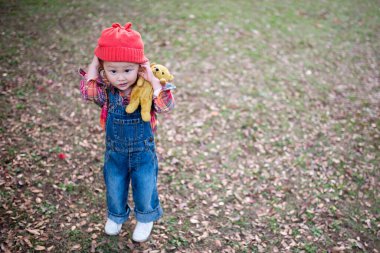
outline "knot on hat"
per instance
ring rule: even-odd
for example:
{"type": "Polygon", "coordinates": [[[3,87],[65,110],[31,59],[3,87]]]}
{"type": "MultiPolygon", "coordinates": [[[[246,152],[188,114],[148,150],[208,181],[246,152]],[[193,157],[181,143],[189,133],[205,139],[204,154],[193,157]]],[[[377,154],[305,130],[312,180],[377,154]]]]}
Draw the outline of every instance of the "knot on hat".
{"type": "Polygon", "coordinates": [[[127,22],[124,27],[126,28],[124,29],[130,29],[132,27],[132,23],[128,22],[127,22]]]}
{"type": "MultiPolygon", "coordinates": [[[[131,22],[127,22],[124,26],[125,31],[126,30],[131,28],[132,27],[132,23],[131,22]]],[[[112,26],[114,28],[122,28],[122,26],[118,23],[113,23],[112,26]]]]}

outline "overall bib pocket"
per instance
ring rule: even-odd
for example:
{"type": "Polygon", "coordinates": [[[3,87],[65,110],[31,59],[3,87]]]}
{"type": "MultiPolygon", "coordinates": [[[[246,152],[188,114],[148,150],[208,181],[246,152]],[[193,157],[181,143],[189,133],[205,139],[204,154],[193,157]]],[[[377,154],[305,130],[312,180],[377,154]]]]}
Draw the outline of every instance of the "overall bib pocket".
{"type": "Polygon", "coordinates": [[[116,140],[123,141],[138,141],[142,139],[143,137],[143,128],[141,123],[141,119],[136,118],[134,119],[119,119],[115,118],[113,121],[113,129],[114,135],[116,140]]]}

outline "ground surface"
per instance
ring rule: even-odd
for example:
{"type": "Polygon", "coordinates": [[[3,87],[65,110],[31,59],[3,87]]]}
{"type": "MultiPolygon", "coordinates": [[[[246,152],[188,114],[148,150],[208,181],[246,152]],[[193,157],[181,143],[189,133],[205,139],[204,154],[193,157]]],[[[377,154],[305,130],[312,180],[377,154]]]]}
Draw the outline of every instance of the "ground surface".
{"type": "Polygon", "coordinates": [[[108,1],[57,1],[0,1],[1,41],[0,148],[0,245],[3,252],[32,252],[39,251],[62,252],[172,252],[379,252],[380,242],[379,162],[380,126],[380,3],[374,0],[336,1],[186,1],[108,1]],[[98,124],[99,110],[95,105],[83,103],[79,94],[77,69],[88,64],[100,31],[114,22],[132,21],[143,37],[150,60],[167,65],[175,76],[177,106],[173,113],[161,117],[157,138],[157,148],[160,161],[159,190],[165,216],[156,224],[150,242],[134,245],[130,239],[135,222],[133,217],[123,227],[121,235],[112,238],[103,233],[105,218],[105,191],[102,176],[104,136],[98,124]]]}

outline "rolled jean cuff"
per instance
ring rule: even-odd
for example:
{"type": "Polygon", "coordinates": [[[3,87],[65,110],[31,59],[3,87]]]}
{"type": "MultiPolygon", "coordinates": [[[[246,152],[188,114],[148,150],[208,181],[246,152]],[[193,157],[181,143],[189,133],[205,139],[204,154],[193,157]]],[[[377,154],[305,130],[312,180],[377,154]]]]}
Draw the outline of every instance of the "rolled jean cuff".
{"type": "Polygon", "coordinates": [[[114,214],[109,211],[108,212],[108,218],[115,222],[115,223],[120,224],[121,224],[128,220],[130,213],[131,210],[129,206],[128,207],[125,214],[121,215],[117,214],[114,214]]]}
{"type": "Polygon", "coordinates": [[[157,208],[149,212],[139,212],[139,211],[135,209],[134,212],[135,212],[136,220],[143,223],[147,223],[149,222],[156,221],[163,216],[163,211],[160,205],[157,208]]]}

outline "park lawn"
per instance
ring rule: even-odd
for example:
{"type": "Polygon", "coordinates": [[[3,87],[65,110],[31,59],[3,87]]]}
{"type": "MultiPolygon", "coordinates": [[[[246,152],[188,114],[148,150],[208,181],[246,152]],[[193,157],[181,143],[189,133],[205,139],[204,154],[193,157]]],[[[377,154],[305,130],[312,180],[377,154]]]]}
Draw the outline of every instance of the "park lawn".
{"type": "Polygon", "coordinates": [[[122,251],[171,252],[373,252],[380,247],[379,230],[380,222],[379,181],[380,105],[380,4],[375,1],[273,1],[145,1],[67,1],[24,1],[0,3],[2,28],[0,115],[1,120],[0,245],[3,251],[18,252],[48,251],[53,252],[117,252],[122,251]],[[176,108],[171,114],[159,116],[160,123],[156,140],[160,163],[159,192],[165,216],[157,222],[150,240],[142,244],[133,243],[130,238],[135,222],[134,217],[123,226],[122,234],[115,237],[106,236],[103,231],[105,220],[105,190],[102,175],[104,135],[98,124],[100,109],[81,100],[77,70],[90,62],[95,44],[101,30],[115,22],[124,23],[130,20],[144,38],[146,54],[151,61],[166,65],[175,76],[176,92],[176,108]]]}

